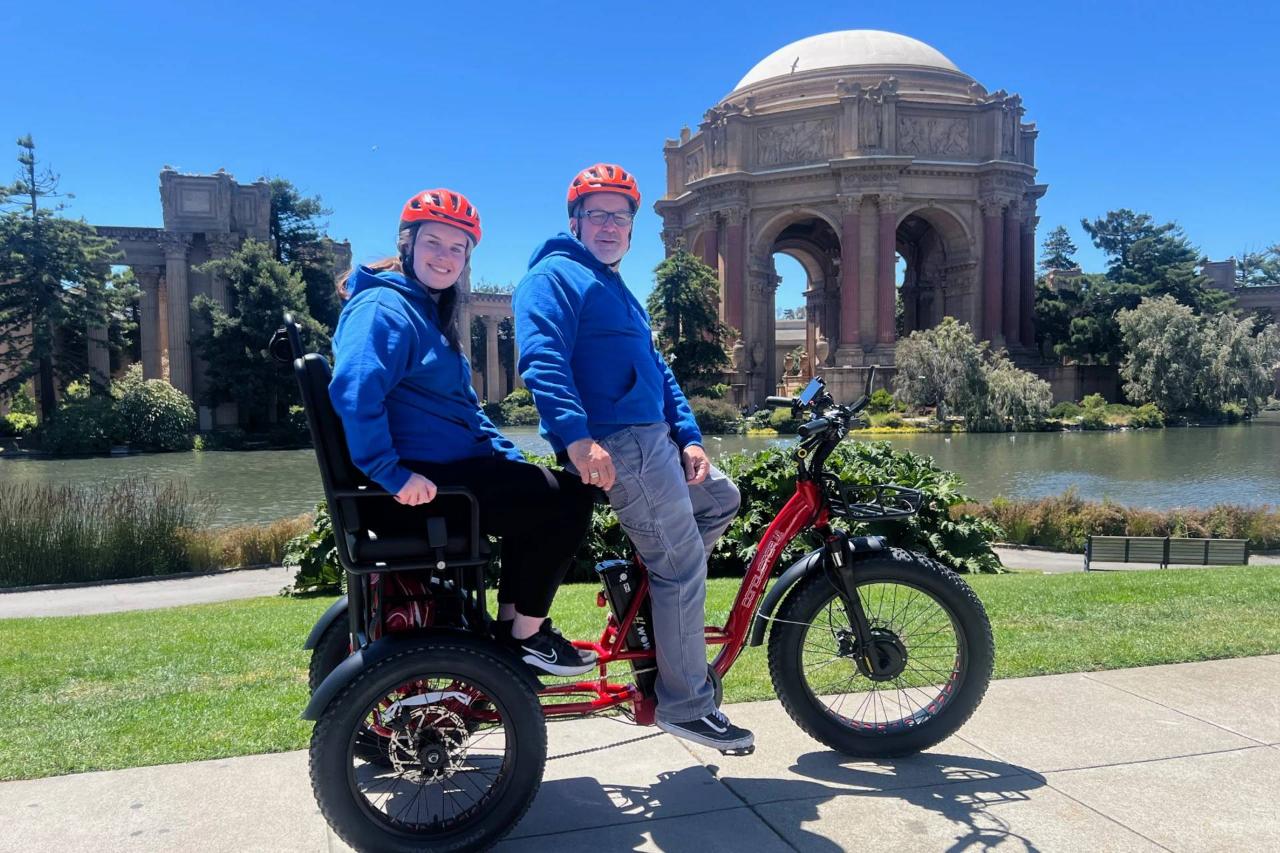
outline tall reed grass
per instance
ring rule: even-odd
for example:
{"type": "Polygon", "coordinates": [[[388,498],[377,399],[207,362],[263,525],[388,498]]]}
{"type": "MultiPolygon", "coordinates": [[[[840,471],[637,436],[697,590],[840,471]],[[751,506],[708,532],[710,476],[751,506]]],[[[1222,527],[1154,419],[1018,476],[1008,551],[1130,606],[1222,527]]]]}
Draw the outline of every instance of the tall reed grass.
{"type": "Polygon", "coordinates": [[[213,529],[208,526],[214,507],[210,497],[191,493],[184,485],[132,479],[109,485],[0,484],[0,587],[101,581],[281,563],[287,541],[310,528],[309,514],[262,524],[213,529]]]}
{"type": "Polygon", "coordinates": [[[191,494],[183,485],[167,483],[160,484],[131,479],[105,486],[30,484],[0,484],[0,587],[138,577],[190,571],[186,531],[201,529],[206,524],[211,506],[208,499],[191,494]]]}
{"type": "Polygon", "coordinates": [[[1056,550],[1082,552],[1088,535],[1166,536],[1204,538],[1246,538],[1254,550],[1280,550],[1280,509],[1271,506],[1249,507],[1222,503],[1209,508],[1183,508],[1160,510],[1123,506],[1106,501],[1100,502],[1084,501],[1072,488],[1062,495],[1035,500],[1016,500],[997,498],[985,505],[972,504],[955,507],[996,522],[1004,531],[1004,540],[1010,543],[1046,547],[1056,550]]]}

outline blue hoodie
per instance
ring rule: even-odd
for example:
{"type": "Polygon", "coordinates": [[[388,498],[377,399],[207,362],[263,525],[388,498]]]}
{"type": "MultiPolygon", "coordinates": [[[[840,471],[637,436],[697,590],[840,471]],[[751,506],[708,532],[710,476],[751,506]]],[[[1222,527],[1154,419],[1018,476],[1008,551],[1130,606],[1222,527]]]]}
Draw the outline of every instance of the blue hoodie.
{"type": "Polygon", "coordinates": [[[514,292],[513,303],[520,370],[541,417],[541,433],[558,452],[573,442],[586,437],[600,439],[631,425],[666,422],[678,447],[701,443],[702,438],[691,410],[674,376],[653,344],[649,316],[615,271],[599,261],[581,242],[571,235],[563,232],[536,249],[529,270],[514,292]]]}
{"type": "Polygon", "coordinates": [[[440,463],[500,455],[519,462],[524,458],[483,413],[471,384],[471,369],[464,355],[449,346],[440,328],[437,305],[419,285],[407,283],[402,274],[386,271],[376,273],[363,266],[354,271],[346,286],[351,297],[341,313],[333,341],[335,369],[328,393],[344,427],[353,463],[376,483],[394,495],[408,482],[411,472],[400,464],[401,458],[440,463]]]}

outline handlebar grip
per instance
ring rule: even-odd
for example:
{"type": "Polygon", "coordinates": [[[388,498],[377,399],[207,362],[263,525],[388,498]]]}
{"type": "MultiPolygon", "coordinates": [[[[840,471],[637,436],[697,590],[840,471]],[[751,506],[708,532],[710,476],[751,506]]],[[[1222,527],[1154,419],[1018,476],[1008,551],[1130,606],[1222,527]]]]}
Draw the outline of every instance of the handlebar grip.
{"type": "Polygon", "coordinates": [[[800,438],[806,438],[811,435],[826,430],[830,425],[830,421],[826,418],[818,418],[807,422],[799,427],[797,431],[800,438]]]}
{"type": "Polygon", "coordinates": [[[766,398],[766,405],[775,408],[785,407],[790,408],[794,406],[796,402],[795,398],[775,396],[770,396],[766,398]]]}

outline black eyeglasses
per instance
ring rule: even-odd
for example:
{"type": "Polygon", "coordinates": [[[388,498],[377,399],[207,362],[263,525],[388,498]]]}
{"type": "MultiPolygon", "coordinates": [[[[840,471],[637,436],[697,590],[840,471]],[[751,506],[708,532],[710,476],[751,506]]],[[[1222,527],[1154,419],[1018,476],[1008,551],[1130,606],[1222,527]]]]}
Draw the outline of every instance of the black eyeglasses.
{"type": "Polygon", "coordinates": [[[629,226],[635,218],[634,213],[627,211],[616,212],[600,210],[583,210],[578,217],[588,219],[593,225],[604,226],[610,219],[621,227],[629,226]]]}

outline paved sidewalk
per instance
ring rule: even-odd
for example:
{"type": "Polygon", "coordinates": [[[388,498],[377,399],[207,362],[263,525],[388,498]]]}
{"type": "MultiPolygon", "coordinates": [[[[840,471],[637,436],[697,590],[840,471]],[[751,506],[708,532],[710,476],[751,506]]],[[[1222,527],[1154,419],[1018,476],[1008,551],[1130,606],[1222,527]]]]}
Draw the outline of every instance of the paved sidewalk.
{"type": "Polygon", "coordinates": [[[293,581],[296,570],[282,566],[263,569],[245,569],[191,577],[123,582],[95,585],[0,593],[0,619],[10,618],[78,615],[152,609],[274,595],[293,581]]]}
{"type": "MultiPolygon", "coordinates": [[[[978,851],[1220,851],[1280,849],[1280,801],[1274,785],[1280,774],[1280,656],[996,681],[975,717],[954,737],[924,755],[889,761],[859,761],[831,752],[802,734],[774,700],[731,707],[732,719],[754,728],[760,745],[754,755],[737,759],[681,743],[670,736],[605,718],[553,723],[544,783],[532,809],[497,850],[596,853],[601,850],[730,851],[978,851]]],[[[0,784],[0,851],[346,851],[319,815],[308,784],[306,753],[296,752],[0,784]]]]}

